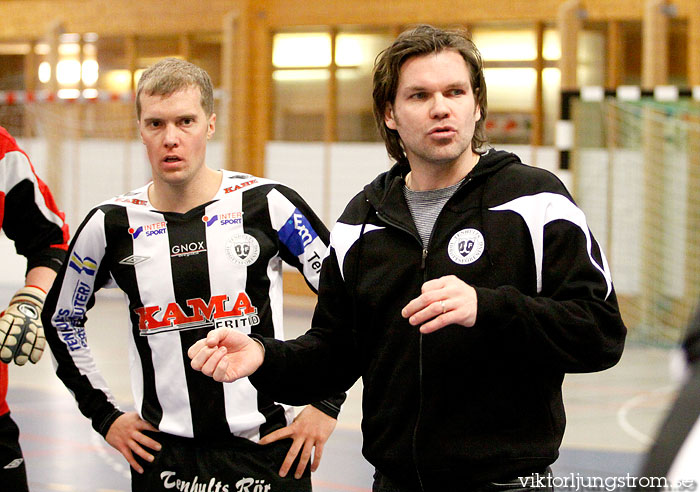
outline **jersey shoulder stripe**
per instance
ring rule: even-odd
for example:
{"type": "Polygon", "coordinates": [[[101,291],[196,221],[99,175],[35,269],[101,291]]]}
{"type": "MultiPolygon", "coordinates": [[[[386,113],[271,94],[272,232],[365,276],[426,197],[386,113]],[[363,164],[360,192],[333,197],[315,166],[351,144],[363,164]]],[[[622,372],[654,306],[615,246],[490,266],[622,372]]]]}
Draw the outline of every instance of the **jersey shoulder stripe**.
{"type": "Polygon", "coordinates": [[[363,230],[363,224],[356,225],[337,222],[331,231],[330,240],[331,247],[335,252],[338,262],[338,264],[343,280],[345,275],[344,268],[345,257],[350,249],[360,238],[362,234],[367,234],[374,231],[386,229],[384,227],[371,224],[366,224],[363,230]]]}
{"type": "Polygon", "coordinates": [[[542,266],[544,247],[544,228],[548,223],[558,220],[565,220],[577,226],[585,236],[588,256],[591,263],[604,277],[607,287],[606,299],[610,294],[612,290],[612,283],[610,271],[607,261],[601,249],[602,265],[594,259],[592,252],[592,245],[594,240],[590,232],[584,213],[566,196],[556,193],[545,192],[527,196],[520,197],[498,206],[489,209],[495,211],[511,211],[520,215],[525,222],[530,232],[536,262],[537,282],[537,293],[541,292],[542,286],[542,266]]]}

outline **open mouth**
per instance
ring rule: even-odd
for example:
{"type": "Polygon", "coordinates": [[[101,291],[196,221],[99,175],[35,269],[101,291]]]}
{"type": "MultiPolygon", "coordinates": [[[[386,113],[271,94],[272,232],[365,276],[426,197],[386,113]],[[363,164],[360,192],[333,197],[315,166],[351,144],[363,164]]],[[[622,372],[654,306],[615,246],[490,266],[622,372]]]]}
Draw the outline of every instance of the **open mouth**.
{"type": "Polygon", "coordinates": [[[169,163],[173,163],[181,161],[181,160],[179,157],[175,156],[167,156],[164,160],[164,162],[169,163]]]}
{"type": "Polygon", "coordinates": [[[449,134],[454,133],[455,129],[451,127],[438,127],[440,128],[435,128],[430,131],[430,134],[436,135],[449,134]]]}

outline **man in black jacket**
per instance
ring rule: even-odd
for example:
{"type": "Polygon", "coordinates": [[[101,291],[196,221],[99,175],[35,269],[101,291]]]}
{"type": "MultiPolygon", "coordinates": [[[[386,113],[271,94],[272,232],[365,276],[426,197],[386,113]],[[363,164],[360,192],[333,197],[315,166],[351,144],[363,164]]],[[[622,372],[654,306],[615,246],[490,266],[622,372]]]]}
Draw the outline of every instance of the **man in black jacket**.
{"type": "Polygon", "coordinates": [[[486,88],[480,54],[466,34],[422,25],[401,35],[379,56],[374,73],[374,109],[376,121],[395,166],[375,179],[350,202],[331,232],[331,248],[323,266],[317,304],[310,332],[288,344],[268,339],[241,337],[222,329],[212,332],[188,350],[194,368],[225,382],[249,375],[255,386],[281,400],[299,403],[349,387],[359,377],[363,377],[363,455],[376,467],[374,491],[529,490],[552,487],[547,478],[549,465],[557,459],[565,425],[561,386],[565,372],[601,371],[615,364],[621,356],[626,330],[621,319],[606,258],[564,185],[551,173],[522,164],[516,155],[487,148],[483,127],[487,112],[486,88]]]}

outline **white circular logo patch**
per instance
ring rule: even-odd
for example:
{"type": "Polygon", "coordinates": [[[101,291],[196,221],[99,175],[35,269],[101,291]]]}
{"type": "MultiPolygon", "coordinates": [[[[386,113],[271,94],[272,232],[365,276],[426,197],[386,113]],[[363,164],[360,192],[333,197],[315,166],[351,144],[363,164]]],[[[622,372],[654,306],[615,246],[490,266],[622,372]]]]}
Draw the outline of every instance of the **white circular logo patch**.
{"type": "Polygon", "coordinates": [[[259,244],[254,237],[245,233],[240,234],[235,234],[228,239],[225,249],[230,260],[239,265],[248,266],[252,265],[258,258],[260,250],[259,244]]]}
{"type": "Polygon", "coordinates": [[[448,253],[451,259],[456,263],[464,265],[470,264],[479,259],[483,252],[485,243],[483,236],[477,229],[464,229],[456,233],[450,240],[448,247],[448,253]]]}
{"type": "Polygon", "coordinates": [[[30,304],[26,303],[19,303],[17,307],[18,311],[19,311],[28,318],[34,320],[38,319],[39,315],[36,307],[30,304]]]}

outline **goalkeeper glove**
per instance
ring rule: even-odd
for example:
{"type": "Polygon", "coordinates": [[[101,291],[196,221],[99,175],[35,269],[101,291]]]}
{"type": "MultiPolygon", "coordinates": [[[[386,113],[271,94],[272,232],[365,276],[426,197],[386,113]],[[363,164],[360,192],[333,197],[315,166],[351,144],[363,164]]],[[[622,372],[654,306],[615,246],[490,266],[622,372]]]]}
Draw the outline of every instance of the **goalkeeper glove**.
{"type": "Polygon", "coordinates": [[[6,310],[0,314],[0,362],[9,363],[14,360],[17,365],[24,365],[28,359],[34,364],[41,358],[45,344],[44,332],[40,317],[46,294],[42,289],[34,286],[25,286],[15,294],[6,310]]]}

